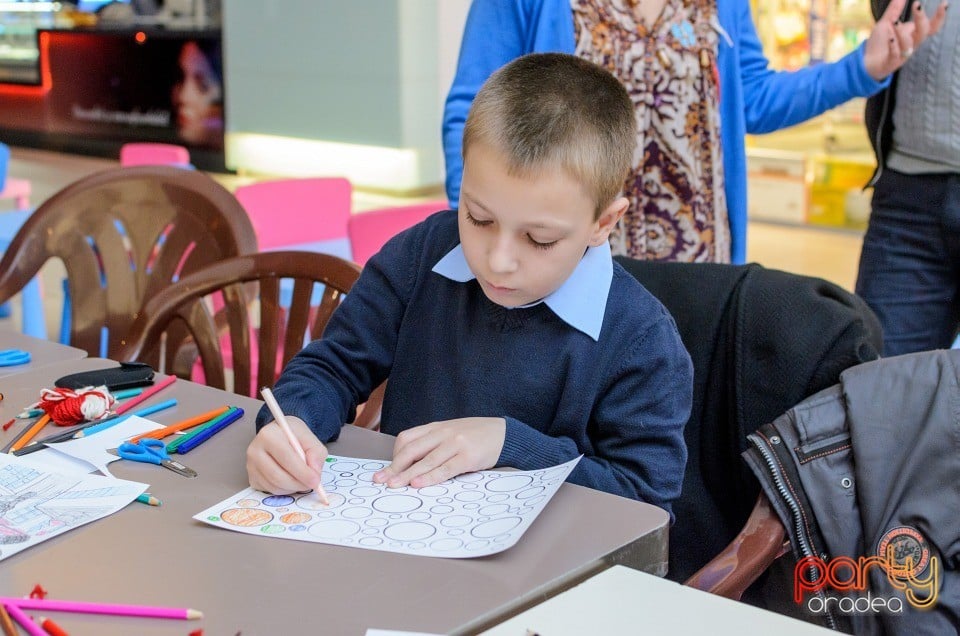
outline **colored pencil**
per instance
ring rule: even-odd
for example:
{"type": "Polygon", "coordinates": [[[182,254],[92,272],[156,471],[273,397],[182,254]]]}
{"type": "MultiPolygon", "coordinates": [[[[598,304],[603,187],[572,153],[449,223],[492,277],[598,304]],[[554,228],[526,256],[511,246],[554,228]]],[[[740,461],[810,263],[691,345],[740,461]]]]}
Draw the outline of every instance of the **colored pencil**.
{"type": "Polygon", "coordinates": [[[243,409],[238,408],[232,411],[216,423],[188,439],[177,445],[176,452],[180,454],[185,454],[197,447],[234,422],[242,418],[244,413],[243,409]]]}
{"type": "Polygon", "coordinates": [[[47,633],[16,605],[5,601],[6,610],[9,614],[26,632],[32,636],[48,636],[47,633]]]}
{"type": "MultiPolygon", "coordinates": [[[[17,433],[15,435],[0,451],[0,452],[5,453],[9,453],[13,454],[11,450],[14,444],[16,444],[22,437],[26,435],[30,428],[29,426],[25,426],[17,433]]],[[[17,455],[18,453],[23,451],[18,451],[17,455]]]]}
{"type": "Polygon", "coordinates": [[[144,438],[161,439],[174,433],[194,427],[207,422],[227,412],[231,408],[228,406],[223,406],[180,422],[133,437],[129,440],[132,444],[144,438]]]}
{"type": "Polygon", "coordinates": [[[169,443],[167,445],[166,449],[168,453],[176,453],[179,446],[191,439],[195,436],[200,434],[207,429],[217,425],[221,421],[225,418],[230,417],[238,407],[230,407],[227,411],[206,423],[198,427],[183,435],[177,437],[169,443]]]}
{"type": "Polygon", "coordinates": [[[160,506],[163,504],[157,497],[153,496],[149,493],[143,493],[137,497],[136,501],[147,504],[153,506],[160,506]]]}
{"type": "Polygon", "coordinates": [[[131,416],[137,416],[144,417],[158,411],[177,405],[177,399],[172,399],[139,410],[124,416],[113,415],[103,419],[90,422],[75,426],[43,438],[21,449],[14,454],[20,456],[43,450],[47,443],[54,443],[82,437],[110,427],[131,416]],[[101,427],[91,432],[96,427],[101,427]]]}
{"type": "Polygon", "coordinates": [[[41,627],[51,636],[69,636],[69,634],[50,618],[44,617],[41,616],[39,620],[41,627]]]}
{"type": "Polygon", "coordinates": [[[2,626],[4,636],[18,636],[18,632],[5,606],[0,603],[0,626],[2,626]]]}
{"type": "MultiPolygon", "coordinates": [[[[289,443],[303,461],[306,462],[305,452],[300,444],[294,435],[286,418],[270,389],[266,387],[262,387],[261,393],[267,406],[289,443]]],[[[319,499],[324,505],[329,506],[329,500],[327,494],[319,481],[315,488],[319,499]]]]}
{"type": "Polygon", "coordinates": [[[3,425],[2,429],[4,432],[8,430],[12,427],[12,425],[16,422],[17,418],[15,417],[10,420],[3,425]]]}
{"type": "Polygon", "coordinates": [[[145,390],[141,387],[139,388],[135,388],[119,390],[112,393],[113,397],[118,400],[123,399],[139,396],[145,390]]]}
{"type": "Polygon", "coordinates": [[[44,414],[30,427],[24,435],[17,439],[17,440],[10,448],[11,452],[19,450],[32,440],[46,425],[51,419],[49,414],[44,414]]]}
{"type": "Polygon", "coordinates": [[[118,414],[100,421],[95,425],[81,430],[74,435],[74,438],[82,438],[99,432],[116,425],[130,417],[137,416],[144,417],[153,413],[178,405],[177,399],[170,399],[138,410],[132,413],[121,416],[118,414]]]}
{"type": "Polygon", "coordinates": [[[167,387],[171,384],[176,381],[177,377],[172,374],[164,379],[145,390],[139,395],[128,400],[118,407],[115,411],[117,415],[121,415],[135,406],[148,399],[158,392],[167,387]]]}
{"type": "Polygon", "coordinates": [[[151,606],[113,604],[47,599],[0,597],[0,603],[6,604],[9,611],[12,605],[21,610],[51,611],[122,616],[129,616],[189,620],[203,618],[202,612],[192,609],[151,606]]]}

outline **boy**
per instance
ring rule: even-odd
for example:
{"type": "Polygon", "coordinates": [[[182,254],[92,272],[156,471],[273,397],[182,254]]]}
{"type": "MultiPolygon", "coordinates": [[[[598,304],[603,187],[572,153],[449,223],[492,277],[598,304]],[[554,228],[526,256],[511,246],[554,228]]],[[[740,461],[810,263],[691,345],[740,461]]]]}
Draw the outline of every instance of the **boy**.
{"type": "Polygon", "coordinates": [[[636,136],[633,108],[625,89],[603,69],[566,54],[533,54],[516,59],[489,78],[472,106],[464,132],[464,173],[459,210],[439,213],[391,240],[366,266],[360,278],[331,319],[323,336],[292,358],[273,390],[307,456],[300,460],[266,409],[258,415],[258,433],[246,452],[251,486],[278,494],[316,487],[327,451],[321,442],[330,441],[373,389],[389,376],[380,430],[397,436],[392,464],[373,478],[392,487],[433,485],[465,472],[501,466],[538,470],[583,455],[568,481],[658,505],[668,510],[679,493],[687,454],[682,435],[692,400],[692,367],[669,313],[611,258],[607,237],[628,204],[619,193],[631,159],[636,136]]]}

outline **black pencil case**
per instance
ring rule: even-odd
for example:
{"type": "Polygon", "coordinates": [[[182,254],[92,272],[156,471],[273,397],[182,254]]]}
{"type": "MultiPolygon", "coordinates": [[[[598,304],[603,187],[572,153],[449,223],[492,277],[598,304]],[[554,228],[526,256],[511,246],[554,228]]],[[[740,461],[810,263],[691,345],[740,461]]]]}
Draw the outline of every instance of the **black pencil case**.
{"type": "Polygon", "coordinates": [[[122,362],[119,367],[110,368],[87,371],[67,375],[55,380],[55,386],[63,388],[76,389],[92,386],[105,386],[112,391],[149,385],[153,383],[154,371],[148,364],[137,362],[122,362]]]}

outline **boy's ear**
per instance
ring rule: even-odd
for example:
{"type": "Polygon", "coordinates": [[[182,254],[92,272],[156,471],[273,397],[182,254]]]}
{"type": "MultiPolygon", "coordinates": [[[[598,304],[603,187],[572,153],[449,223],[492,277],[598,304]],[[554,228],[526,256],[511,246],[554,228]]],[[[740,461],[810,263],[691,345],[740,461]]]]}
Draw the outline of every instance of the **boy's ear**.
{"type": "Polygon", "coordinates": [[[602,212],[597,220],[594,232],[590,242],[591,246],[597,246],[602,244],[607,241],[610,233],[625,213],[629,205],[629,200],[625,197],[618,197],[609,205],[602,212]]]}

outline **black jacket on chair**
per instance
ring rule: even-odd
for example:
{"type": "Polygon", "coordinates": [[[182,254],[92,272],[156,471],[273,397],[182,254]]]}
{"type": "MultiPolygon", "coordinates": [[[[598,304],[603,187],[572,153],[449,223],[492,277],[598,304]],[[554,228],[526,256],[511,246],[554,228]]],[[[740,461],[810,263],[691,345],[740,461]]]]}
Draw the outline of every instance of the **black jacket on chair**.
{"type": "MultiPolygon", "coordinates": [[[[829,616],[831,626],[860,635],[936,635],[953,633],[960,625],[960,357],[960,350],[938,350],[891,357],[858,366],[842,373],[839,383],[808,398],[750,436],[751,446],[744,455],[785,527],[809,585],[801,586],[800,605],[809,615],[829,616]],[[883,566],[871,565],[852,590],[836,589],[835,580],[827,576],[827,564],[834,558],[857,560],[862,557],[883,559],[883,566]]],[[[838,578],[845,583],[853,574],[844,565],[838,578]]]]}
{"type": "Polygon", "coordinates": [[[756,264],[738,265],[651,262],[618,257],[617,261],[659,299],[673,315],[694,364],[693,409],[684,433],[689,453],[681,497],[674,505],[676,520],[670,534],[668,579],[684,581],[723,549],[738,534],[757,499],[760,485],[739,456],[747,447],[746,436],[809,396],[838,382],[841,370],[880,357],[881,331],[875,316],[858,297],[825,280],[767,269],[756,264]]]}

